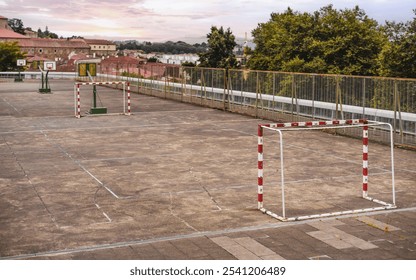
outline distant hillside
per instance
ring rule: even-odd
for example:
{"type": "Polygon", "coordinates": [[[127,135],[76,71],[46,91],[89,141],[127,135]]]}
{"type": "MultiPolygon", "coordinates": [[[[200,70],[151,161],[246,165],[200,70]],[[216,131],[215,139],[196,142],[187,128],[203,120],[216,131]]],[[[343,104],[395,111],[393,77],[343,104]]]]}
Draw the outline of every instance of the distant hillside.
{"type": "Polygon", "coordinates": [[[127,49],[130,50],[141,50],[146,53],[151,53],[155,52],[171,54],[195,54],[205,52],[207,48],[207,43],[200,43],[202,44],[197,43],[192,45],[182,41],[173,42],[169,41],[163,43],[159,43],[131,41],[124,41],[122,42],[117,42],[118,48],[121,50],[127,49]]]}

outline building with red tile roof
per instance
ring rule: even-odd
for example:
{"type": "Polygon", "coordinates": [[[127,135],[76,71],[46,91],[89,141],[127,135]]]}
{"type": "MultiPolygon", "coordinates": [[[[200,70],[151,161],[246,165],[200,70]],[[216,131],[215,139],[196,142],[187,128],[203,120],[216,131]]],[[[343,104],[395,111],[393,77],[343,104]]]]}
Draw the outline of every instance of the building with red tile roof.
{"type": "Polygon", "coordinates": [[[27,37],[21,34],[14,32],[13,30],[5,29],[0,28],[0,40],[3,41],[12,41],[18,39],[29,39],[29,37],[27,37]]]}
{"type": "Polygon", "coordinates": [[[57,65],[66,65],[74,55],[85,57],[92,57],[103,58],[116,55],[116,44],[108,40],[92,39],[61,39],[39,38],[33,38],[14,32],[8,24],[7,18],[0,16],[0,41],[16,41],[21,49],[22,52],[26,53],[28,59],[35,57],[40,57],[55,61],[57,62],[57,65]]]}
{"type": "Polygon", "coordinates": [[[0,15],[0,38],[8,38],[12,39],[17,38],[27,38],[27,37],[21,34],[14,32],[12,28],[8,25],[8,18],[5,17],[0,15]]]}
{"type": "Polygon", "coordinates": [[[137,74],[138,70],[139,59],[131,57],[125,56],[121,56],[119,57],[110,57],[106,58],[101,61],[101,69],[102,73],[104,73],[114,75],[120,75],[124,72],[129,73],[133,73],[137,74]]]}
{"type": "Polygon", "coordinates": [[[116,44],[113,42],[107,40],[99,39],[84,39],[85,42],[90,46],[91,50],[91,54],[96,57],[103,56],[112,56],[116,55],[116,44]]]}
{"type": "Polygon", "coordinates": [[[28,39],[28,37],[18,33],[14,32],[12,28],[8,25],[8,19],[5,17],[0,15],[0,41],[12,41],[16,39],[28,39]]]}
{"type": "Polygon", "coordinates": [[[42,57],[50,60],[57,61],[58,67],[61,63],[63,65],[68,63],[74,55],[79,55],[83,57],[107,57],[116,55],[116,44],[108,40],[88,39],[61,39],[39,38],[33,38],[14,32],[8,25],[7,18],[0,16],[0,41],[16,41],[20,47],[21,51],[25,52],[28,58],[35,57],[42,57]]]}
{"type": "Polygon", "coordinates": [[[90,50],[90,46],[81,39],[61,39],[32,38],[24,40],[17,40],[19,45],[23,51],[25,51],[29,56],[34,55],[40,55],[48,57],[61,57],[65,56],[67,58],[71,52],[88,54],[90,50]]]}
{"type": "Polygon", "coordinates": [[[0,15],[0,29],[11,29],[8,24],[8,19],[5,17],[0,15]]]}

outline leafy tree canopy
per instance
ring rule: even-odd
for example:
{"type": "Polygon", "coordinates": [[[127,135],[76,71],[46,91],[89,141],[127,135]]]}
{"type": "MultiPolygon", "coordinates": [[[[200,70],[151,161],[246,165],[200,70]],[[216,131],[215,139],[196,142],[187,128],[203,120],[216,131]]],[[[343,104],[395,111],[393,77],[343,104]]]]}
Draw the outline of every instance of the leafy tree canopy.
{"type": "Polygon", "coordinates": [[[199,54],[200,58],[200,67],[226,68],[237,68],[237,61],[233,51],[236,45],[235,38],[229,27],[226,31],[223,27],[218,28],[212,25],[211,32],[207,34],[208,44],[208,48],[206,52],[199,54]]]}
{"type": "Polygon", "coordinates": [[[25,29],[23,23],[21,19],[13,18],[8,20],[8,24],[12,29],[14,32],[25,35],[24,31],[25,29]]]}
{"type": "Polygon", "coordinates": [[[12,71],[19,70],[17,64],[17,59],[23,59],[25,54],[21,52],[17,42],[0,42],[0,71],[12,71]]]}
{"type": "Polygon", "coordinates": [[[289,8],[283,13],[272,13],[269,22],[259,24],[252,32],[256,46],[248,65],[252,69],[301,72],[330,73],[342,74],[373,75],[377,73],[377,62],[378,56],[386,40],[386,36],[380,29],[376,21],[371,19],[357,5],[354,9],[336,10],[331,4],[313,13],[303,13],[295,12],[289,8]]]}
{"type": "Polygon", "coordinates": [[[156,58],[158,57],[151,57],[146,61],[151,62],[155,63],[160,61],[156,58]]]}
{"type": "Polygon", "coordinates": [[[413,10],[415,16],[412,21],[409,21],[405,23],[387,22],[384,27],[385,32],[387,35],[389,40],[387,44],[385,44],[383,49],[380,54],[380,58],[379,62],[380,66],[380,74],[384,76],[416,78],[416,10],[413,10]]]}
{"type": "Polygon", "coordinates": [[[198,44],[191,45],[182,41],[173,42],[169,41],[162,43],[158,43],[146,42],[140,43],[136,41],[125,41],[118,44],[119,49],[122,50],[126,49],[131,50],[141,50],[146,53],[160,52],[163,53],[174,54],[197,53],[205,51],[207,46],[206,43],[198,44]]]}
{"type": "Polygon", "coordinates": [[[57,39],[58,37],[59,36],[55,33],[51,32],[48,30],[48,26],[46,26],[45,29],[45,31],[43,31],[39,28],[37,31],[39,39],[40,38],[48,38],[57,39]]]}
{"type": "MultiPolygon", "coordinates": [[[[25,35],[25,28],[22,20],[21,19],[13,18],[8,20],[8,24],[12,29],[14,32],[25,35]]],[[[45,28],[45,31],[42,31],[40,27],[37,31],[38,35],[39,38],[58,38],[58,35],[55,33],[49,31],[47,25],[45,28]]],[[[27,29],[31,30],[33,29],[29,27],[27,29]]]]}

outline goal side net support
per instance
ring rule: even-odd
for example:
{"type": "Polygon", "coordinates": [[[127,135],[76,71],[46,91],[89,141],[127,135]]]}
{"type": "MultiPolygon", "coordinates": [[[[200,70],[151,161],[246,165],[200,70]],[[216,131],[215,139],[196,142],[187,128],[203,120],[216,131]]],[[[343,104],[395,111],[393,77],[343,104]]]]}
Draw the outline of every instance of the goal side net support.
{"type": "Polygon", "coordinates": [[[258,192],[257,196],[258,202],[258,209],[262,212],[282,221],[294,221],[352,214],[391,209],[396,208],[395,197],[394,162],[394,154],[393,129],[391,125],[387,123],[370,121],[363,119],[351,119],[347,120],[315,121],[282,123],[258,124],[258,192]],[[283,132],[297,130],[315,130],[345,128],[350,128],[357,127],[362,128],[362,198],[371,201],[377,206],[373,207],[347,210],[317,214],[289,217],[286,215],[285,186],[284,153],[283,132]],[[369,127],[387,127],[390,132],[390,151],[391,173],[391,191],[392,197],[391,202],[386,202],[369,196],[369,155],[368,151],[369,137],[369,127]],[[281,209],[281,214],[277,214],[264,207],[264,160],[263,156],[264,150],[264,129],[270,130],[277,133],[279,137],[280,149],[280,165],[278,169],[280,169],[281,209]]]}
{"type": "MultiPolygon", "coordinates": [[[[94,86],[105,85],[122,85],[122,95],[120,99],[122,102],[122,111],[113,114],[118,114],[131,115],[131,98],[130,83],[125,81],[109,81],[107,82],[78,82],[74,84],[74,97],[75,103],[74,110],[76,118],[81,118],[81,104],[87,104],[83,102],[86,99],[82,97],[83,103],[81,103],[81,86],[86,86],[90,85],[94,86]]],[[[119,91],[118,89],[115,90],[119,91]]]]}

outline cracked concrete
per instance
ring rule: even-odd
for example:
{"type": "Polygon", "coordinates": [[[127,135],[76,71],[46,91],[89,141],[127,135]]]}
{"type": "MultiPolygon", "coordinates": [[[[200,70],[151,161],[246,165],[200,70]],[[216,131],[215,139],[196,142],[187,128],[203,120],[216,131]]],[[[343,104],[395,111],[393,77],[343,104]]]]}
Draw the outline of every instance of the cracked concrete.
{"type": "MultiPolygon", "coordinates": [[[[138,258],[202,258],[227,259],[236,257],[210,239],[216,236],[226,236],[249,245],[262,243],[262,256],[292,258],[359,258],[356,248],[330,249],[326,243],[307,234],[317,230],[305,223],[285,224],[257,211],[257,124],[265,121],[226,112],[137,94],[131,95],[133,116],[113,115],[75,119],[72,81],[54,81],[50,84],[54,94],[44,95],[37,93],[37,83],[28,81],[20,84],[1,83],[0,95],[0,258],[104,258],[123,259],[134,256],[138,258]]],[[[315,132],[305,135],[287,135],[287,151],[288,213],[295,215],[313,214],[353,206],[365,207],[370,202],[360,200],[361,144],[359,140],[315,132]],[[311,154],[309,159],[300,154],[310,150],[310,144],[319,148],[311,154]],[[322,154],[331,154],[336,153],[322,162],[322,154]],[[327,167],[333,167],[333,173],[325,172],[327,167]]],[[[416,200],[416,171],[412,169],[416,162],[415,152],[396,149],[397,205],[409,211],[384,213],[374,217],[380,227],[387,225],[401,229],[385,233],[351,217],[344,217],[345,224],[335,226],[354,242],[352,235],[372,244],[372,240],[388,240],[392,242],[374,241],[375,247],[359,253],[368,258],[377,256],[373,251],[386,258],[405,258],[414,256],[413,243],[416,200]],[[382,220],[386,217],[397,217],[403,224],[397,224],[382,220]]],[[[382,199],[389,200],[388,177],[383,162],[388,161],[388,147],[370,143],[370,177],[370,191],[382,199]]],[[[280,210],[275,142],[271,133],[265,142],[265,205],[276,211],[280,210]]],[[[113,89],[99,88],[107,105],[117,101],[113,89]]]]}

